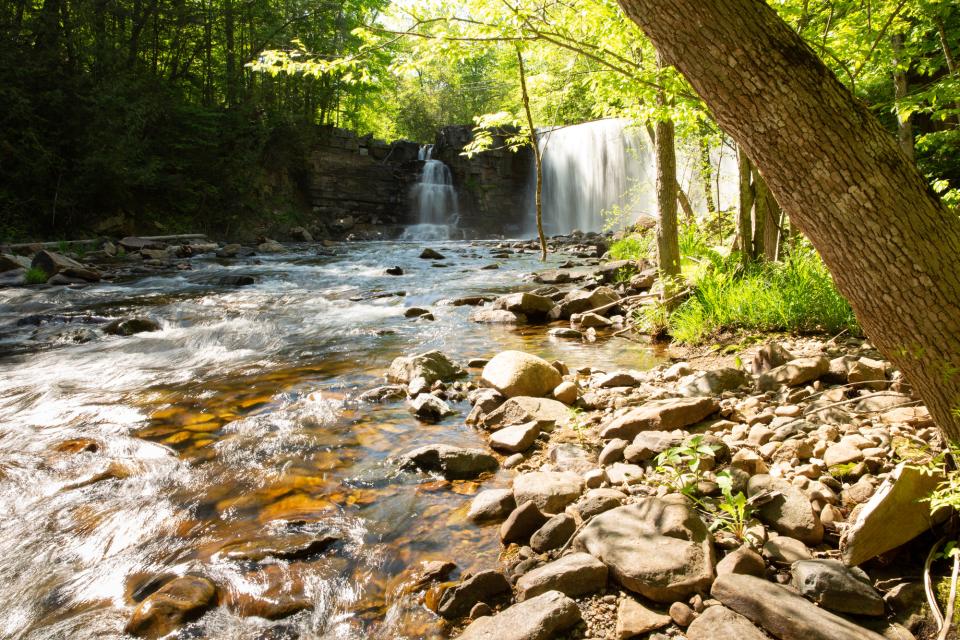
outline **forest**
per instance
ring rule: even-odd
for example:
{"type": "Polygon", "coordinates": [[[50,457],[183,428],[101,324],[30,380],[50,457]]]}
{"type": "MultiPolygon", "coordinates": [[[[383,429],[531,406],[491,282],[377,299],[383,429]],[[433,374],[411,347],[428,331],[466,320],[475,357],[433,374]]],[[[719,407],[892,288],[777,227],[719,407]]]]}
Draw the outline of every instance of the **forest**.
{"type": "Polygon", "coordinates": [[[9,0],[0,5],[0,517],[0,637],[16,639],[442,640],[950,640],[960,630],[960,5],[949,0],[9,0]]]}

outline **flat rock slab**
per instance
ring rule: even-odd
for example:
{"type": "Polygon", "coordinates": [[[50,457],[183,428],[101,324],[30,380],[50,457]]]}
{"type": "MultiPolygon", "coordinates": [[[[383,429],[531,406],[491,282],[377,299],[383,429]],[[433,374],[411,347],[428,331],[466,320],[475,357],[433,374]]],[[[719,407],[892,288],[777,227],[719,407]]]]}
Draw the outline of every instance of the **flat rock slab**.
{"type": "Polygon", "coordinates": [[[849,566],[855,566],[906,543],[930,528],[934,523],[928,502],[921,501],[943,480],[941,475],[926,475],[902,462],[890,475],[868,501],[861,507],[840,542],[840,549],[843,562],[849,566]],[[890,526],[893,521],[897,526],[890,526]]]}
{"type": "Polygon", "coordinates": [[[520,577],[516,584],[518,601],[523,601],[550,591],[558,591],[569,596],[578,596],[599,591],[607,585],[608,567],[591,555],[584,553],[573,553],[531,571],[520,577]]]}
{"type": "Polygon", "coordinates": [[[576,501],[583,492],[585,487],[583,480],[578,474],[571,472],[538,472],[524,473],[516,476],[513,481],[514,496],[517,503],[522,504],[529,501],[534,503],[540,510],[546,513],[559,513],[568,505],[576,501]]]}
{"type": "Polygon", "coordinates": [[[747,384],[751,381],[748,375],[740,369],[730,368],[723,368],[715,370],[705,371],[694,374],[680,381],[679,391],[681,395],[691,397],[718,396],[724,392],[733,390],[747,384]]]}
{"type": "Polygon", "coordinates": [[[690,625],[686,631],[687,640],[769,640],[770,636],[752,623],[749,619],[723,606],[718,605],[709,607],[697,618],[690,625]]]}
{"type": "Polygon", "coordinates": [[[819,607],[802,597],[781,586],[753,576],[733,574],[718,577],[711,590],[711,595],[725,606],[746,617],[780,640],[884,640],[883,636],[864,628],[819,607]]]}
{"type": "Polygon", "coordinates": [[[597,516],[581,530],[574,540],[574,548],[591,554],[608,566],[613,577],[626,588],[654,601],[668,603],[684,599],[697,592],[705,592],[712,582],[714,573],[714,551],[712,537],[699,516],[683,502],[656,498],[645,498],[634,504],[609,510],[597,516]]]}
{"type": "Polygon", "coordinates": [[[489,445],[495,450],[510,453],[517,453],[525,451],[532,446],[541,430],[540,425],[536,422],[530,422],[506,427],[493,432],[490,436],[489,445]]]}
{"type": "Polygon", "coordinates": [[[840,613],[871,616],[880,616],[884,614],[885,609],[883,600],[863,571],[857,568],[848,568],[839,561],[824,559],[812,559],[795,562],[791,568],[793,584],[800,592],[804,596],[828,610],[840,613]]]}
{"type": "Polygon", "coordinates": [[[411,451],[399,457],[399,465],[401,469],[410,470],[414,469],[424,471],[441,473],[446,479],[473,479],[486,472],[495,471],[499,465],[495,457],[481,450],[462,448],[446,445],[437,444],[424,446],[411,451]]]}
{"type": "Polygon", "coordinates": [[[459,637],[463,640],[551,640],[563,631],[572,627],[581,621],[582,615],[577,605],[572,599],[557,591],[551,591],[512,606],[493,616],[482,617],[471,623],[459,637]]]}
{"type": "Polygon", "coordinates": [[[677,398],[651,401],[615,419],[604,427],[601,432],[601,437],[605,439],[619,438],[632,439],[640,432],[654,430],[668,431],[685,427],[699,422],[719,410],[719,403],[713,398],[697,398],[677,398]]]}
{"type": "Polygon", "coordinates": [[[651,632],[669,625],[672,621],[669,615],[659,613],[650,609],[631,598],[623,598],[618,605],[615,633],[615,637],[621,640],[625,640],[651,632]]]}

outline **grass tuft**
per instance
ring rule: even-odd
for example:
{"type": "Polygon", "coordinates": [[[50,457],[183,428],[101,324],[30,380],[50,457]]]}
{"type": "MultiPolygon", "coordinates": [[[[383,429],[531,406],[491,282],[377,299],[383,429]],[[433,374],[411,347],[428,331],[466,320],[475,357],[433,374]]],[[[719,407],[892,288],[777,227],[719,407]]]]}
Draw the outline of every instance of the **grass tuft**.
{"type": "Polygon", "coordinates": [[[24,281],[28,284],[41,284],[46,283],[49,278],[47,274],[43,269],[36,267],[31,267],[24,273],[24,281]]]}

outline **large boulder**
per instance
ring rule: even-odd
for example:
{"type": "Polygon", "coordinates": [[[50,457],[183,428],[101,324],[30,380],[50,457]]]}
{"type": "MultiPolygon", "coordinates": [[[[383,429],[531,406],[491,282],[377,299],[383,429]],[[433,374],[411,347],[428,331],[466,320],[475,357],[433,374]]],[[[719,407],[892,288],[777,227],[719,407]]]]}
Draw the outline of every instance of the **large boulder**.
{"type": "Polygon", "coordinates": [[[450,381],[466,375],[465,371],[439,350],[434,350],[407,357],[399,357],[394,359],[386,375],[387,380],[394,383],[407,384],[410,388],[410,395],[414,396],[423,391],[427,391],[435,381],[450,381]]]}
{"type": "Polygon", "coordinates": [[[516,604],[493,616],[487,616],[479,618],[470,624],[459,637],[462,640],[551,640],[581,621],[582,615],[575,601],[557,591],[550,591],[543,594],[516,604]]]}
{"type": "Polygon", "coordinates": [[[686,631],[687,640],[769,640],[770,636],[757,627],[745,617],[723,606],[717,605],[708,608],[690,624],[686,631]]]}
{"type": "Polygon", "coordinates": [[[606,586],[608,571],[606,566],[591,555],[584,553],[572,553],[522,575],[516,583],[518,601],[526,600],[546,592],[555,590],[574,597],[601,590],[606,586]]]}
{"type": "Polygon", "coordinates": [[[773,528],[782,535],[797,539],[809,545],[819,544],[823,540],[824,529],[818,514],[814,512],[808,497],[804,492],[786,480],[765,474],[751,476],[748,482],[747,493],[750,498],[769,491],[771,498],[760,506],[756,514],[759,519],[773,528]]]}
{"type": "Polygon", "coordinates": [[[748,575],[726,574],[716,579],[711,590],[711,595],[725,606],[744,616],[762,627],[779,640],[884,640],[883,636],[829,612],[785,588],[763,579],[748,575]]]}
{"type": "Polygon", "coordinates": [[[506,426],[531,422],[538,423],[543,429],[555,426],[565,426],[571,418],[570,408],[557,400],[522,396],[511,398],[486,415],[483,420],[483,426],[487,429],[494,429],[506,426]]]}
{"type": "Polygon", "coordinates": [[[641,431],[657,430],[668,431],[685,427],[699,422],[719,410],[719,404],[715,399],[707,397],[694,397],[692,398],[675,398],[652,401],[632,410],[608,423],[601,431],[601,437],[605,439],[619,438],[632,439],[641,431]]]}
{"type": "Polygon", "coordinates": [[[547,361],[528,353],[517,351],[504,351],[495,356],[484,368],[481,377],[482,382],[510,398],[520,396],[542,397],[550,393],[562,380],[560,373],[547,361]]]}
{"type": "Polygon", "coordinates": [[[30,267],[41,270],[50,278],[56,275],[61,275],[65,277],[91,282],[98,282],[101,277],[99,272],[72,259],[55,252],[41,250],[34,256],[30,267]]]}
{"type": "Polygon", "coordinates": [[[418,470],[439,473],[448,479],[473,479],[486,472],[495,471],[499,466],[495,457],[481,450],[463,448],[439,444],[420,447],[399,457],[399,465],[401,469],[410,470],[418,470]]]}
{"type": "Polygon", "coordinates": [[[559,513],[568,505],[576,501],[583,492],[585,487],[583,479],[577,473],[569,472],[537,471],[520,474],[513,479],[513,492],[517,504],[522,504],[528,501],[533,502],[543,513],[559,513]]]}
{"type": "Polygon", "coordinates": [[[851,514],[850,525],[839,543],[843,562],[849,566],[855,566],[908,542],[931,527],[936,521],[931,513],[930,504],[925,499],[944,478],[938,474],[927,474],[902,462],[876,491],[870,499],[851,514]]]}
{"type": "Polygon", "coordinates": [[[671,603],[708,590],[714,575],[714,552],[712,536],[696,512],[681,499],[642,498],[637,503],[609,510],[597,516],[584,527],[574,540],[574,548],[590,553],[608,566],[614,579],[628,589],[656,602],[671,603]]]}
{"type": "Polygon", "coordinates": [[[795,359],[783,365],[774,368],[760,375],[757,380],[758,388],[763,391],[776,389],[779,385],[796,386],[808,383],[818,379],[830,371],[830,360],[825,357],[808,357],[795,359]]]}
{"type": "Polygon", "coordinates": [[[866,574],[858,568],[848,568],[839,561],[826,559],[809,559],[795,562],[791,568],[793,583],[800,593],[825,609],[839,613],[873,616],[882,616],[885,610],[884,602],[880,595],[874,588],[866,574]]]}

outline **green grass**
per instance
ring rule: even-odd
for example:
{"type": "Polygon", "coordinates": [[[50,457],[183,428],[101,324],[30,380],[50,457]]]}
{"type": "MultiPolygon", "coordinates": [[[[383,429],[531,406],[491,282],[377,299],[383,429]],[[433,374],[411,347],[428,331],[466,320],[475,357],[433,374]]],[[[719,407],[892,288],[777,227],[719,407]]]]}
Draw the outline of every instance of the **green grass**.
{"type": "Polygon", "coordinates": [[[692,279],[693,294],[676,309],[667,320],[667,330],[676,342],[697,344],[722,331],[785,331],[799,333],[824,332],[834,334],[847,330],[859,334],[859,328],[851,308],[836,288],[831,276],[817,254],[811,248],[799,247],[782,262],[757,264],[744,268],[736,254],[726,257],[708,250],[701,260],[701,267],[692,279]]]}
{"type": "Polygon", "coordinates": [[[36,267],[32,267],[27,270],[24,276],[24,281],[28,284],[42,284],[47,282],[48,276],[43,269],[36,267]]]}
{"type": "Polygon", "coordinates": [[[637,260],[650,259],[655,255],[654,246],[654,239],[652,233],[640,234],[634,233],[627,237],[616,241],[611,245],[609,250],[612,257],[617,260],[637,260]]]}

